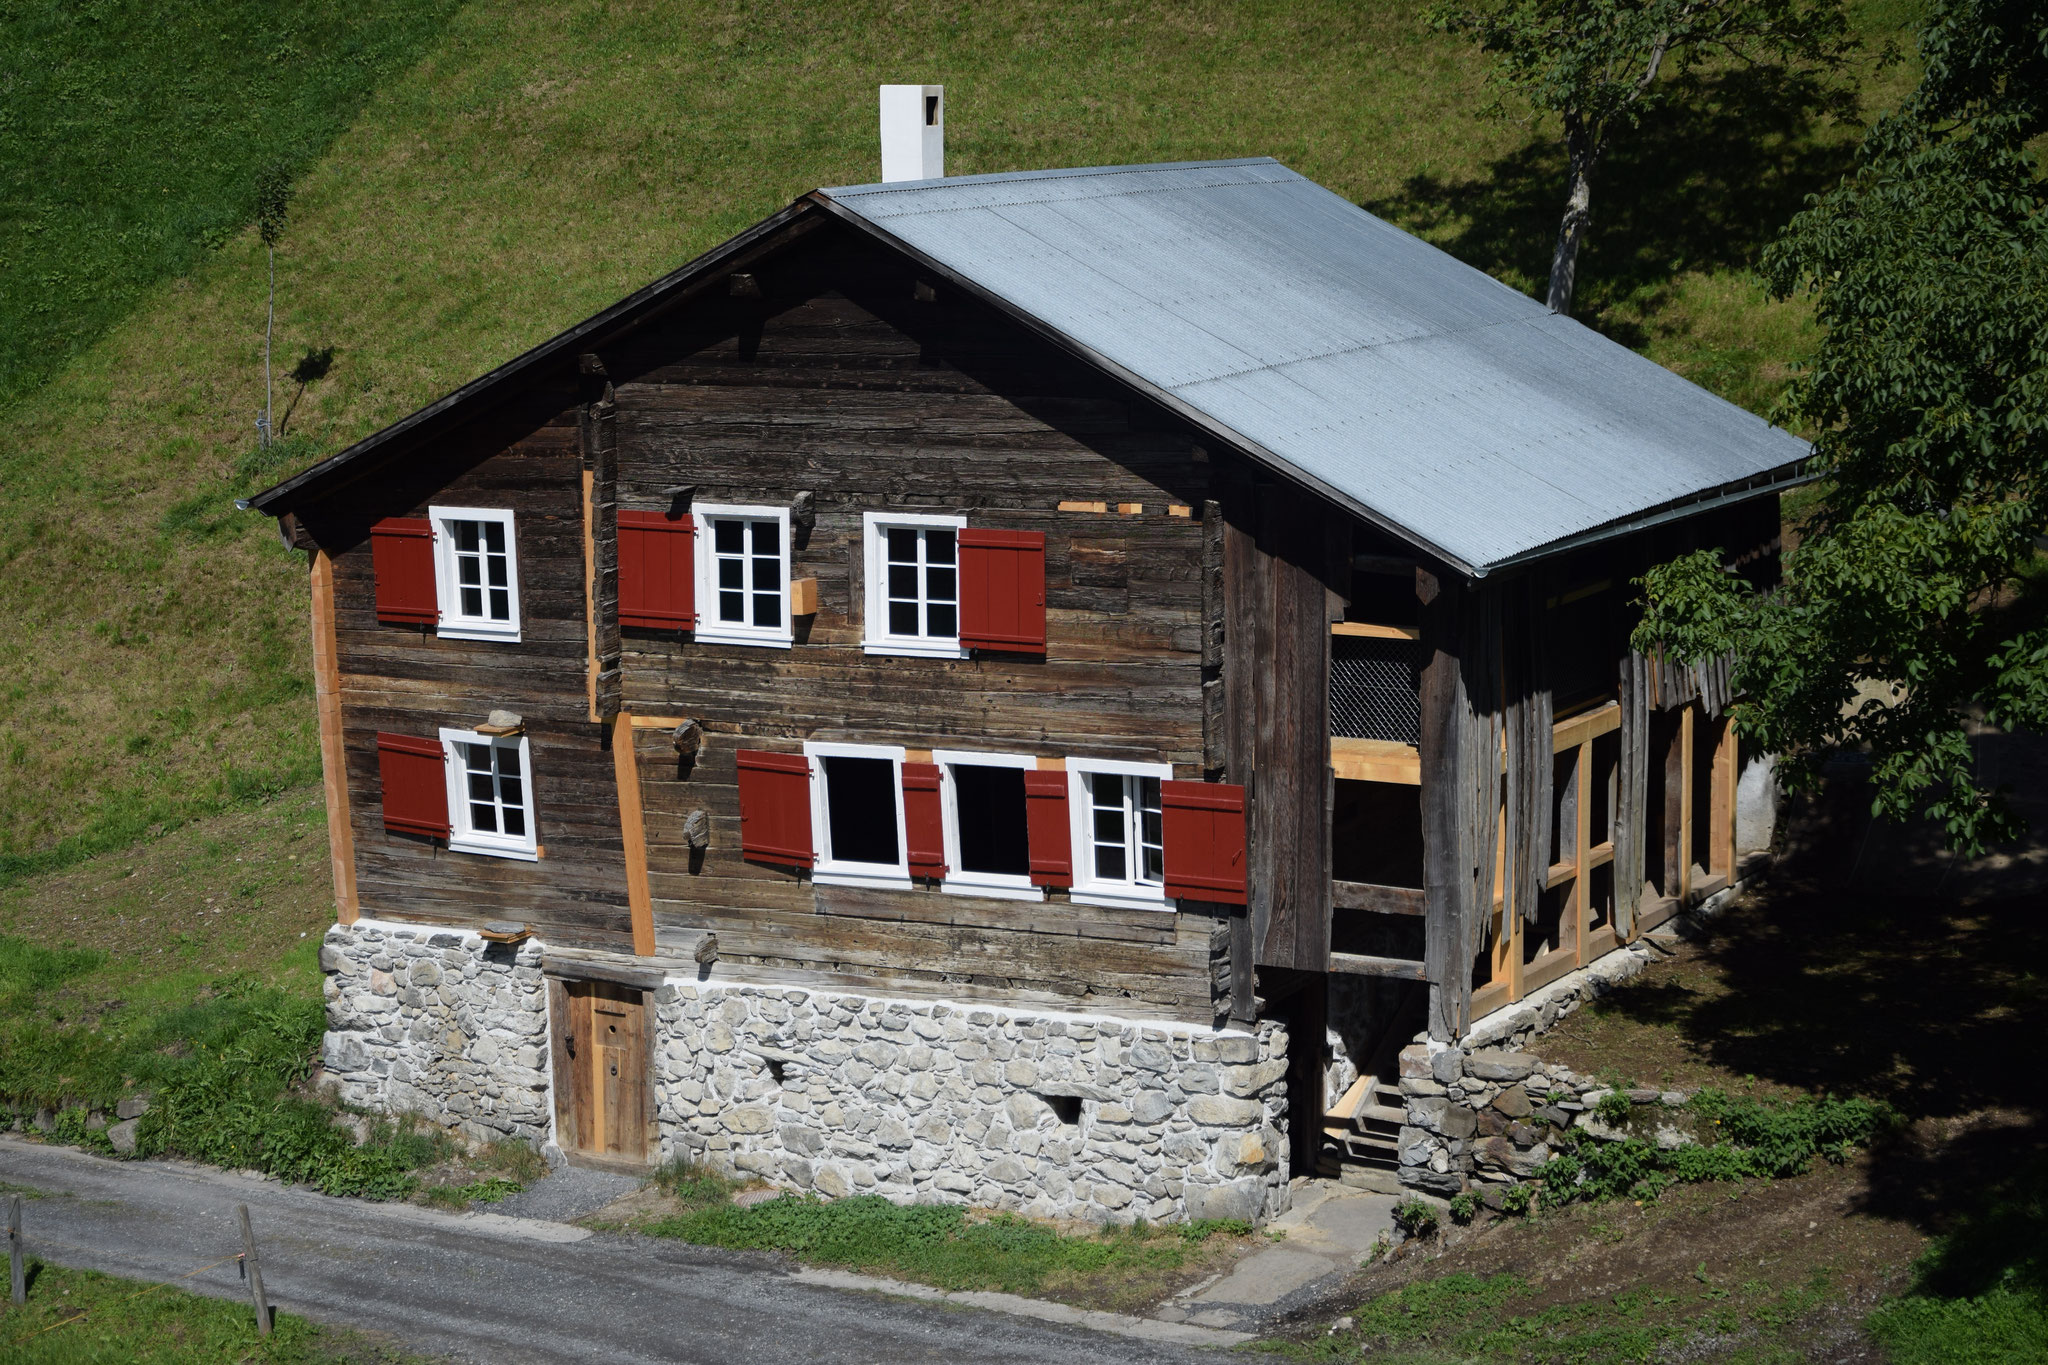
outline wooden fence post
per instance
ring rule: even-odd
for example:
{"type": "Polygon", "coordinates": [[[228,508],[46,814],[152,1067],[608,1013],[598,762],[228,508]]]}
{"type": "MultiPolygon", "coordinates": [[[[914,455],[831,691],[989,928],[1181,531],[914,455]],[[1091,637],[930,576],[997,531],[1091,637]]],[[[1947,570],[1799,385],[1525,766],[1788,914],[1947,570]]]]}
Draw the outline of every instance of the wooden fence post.
{"type": "Polygon", "coordinates": [[[263,1285],[249,1213],[246,1203],[236,1206],[244,1246],[243,1263],[257,1320],[260,1335],[268,1337],[272,1330],[271,1316],[263,1285]]]}
{"type": "Polygon", "coordinates": [[[25,1259],[22,1229],[23,1198],[17,1194],[10,1198],[7,1230],[8,1234],[10,1270],[10,1298],[13,1306],[25,1305],[25,1259]]]}

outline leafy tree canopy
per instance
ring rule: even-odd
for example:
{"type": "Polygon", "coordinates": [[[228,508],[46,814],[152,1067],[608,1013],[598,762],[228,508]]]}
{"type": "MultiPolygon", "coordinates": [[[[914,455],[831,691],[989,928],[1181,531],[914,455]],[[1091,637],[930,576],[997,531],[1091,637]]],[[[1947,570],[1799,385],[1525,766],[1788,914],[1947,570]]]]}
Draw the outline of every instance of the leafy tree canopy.
{"type": "Polygon", "coordinates": [[[1428,18],[1439,30],[1473,37],[1495,61],[1491,76],[1497,90],[1518,95],[1537,113],[1557,114],[1562,123],[1568,161],[1566,204],[1551,268],[1548,300],[1554,312],[1570,313],[1578,251],[1591,222],[1591,190],[1596,169],[1616,131],[1634,123],[1672,88],[1666,77],[1685,74],[1704,62],[1781,68],[1787,98],[1846,111],[1854,96],[1821,78],[1841,65],[1853,45],[1839,0],[1476,0],[1438,0],[1428,18]]]}
{"type": "Polygon", "coordinates": [[[2048,204],[2029,142],[2048,128],[2048,6],[2037,0],[1936,0],[1921,40],[1925,77],[1903,107],[1871,128],[1852,173],[1796,217],[1763,259],[1764,278],[1777,297],[1809,296],[1825,329],[1816,354],[1787,391],[1785,414],[1812,429],[1825,498],[1803,527],[1779,591],[1755,595],[1703,553],[1671,562],[1645,577],[1646,614],[1635,639],[1689,658],[1735,648],[1744,729],[1768,748],[1789,755],[1794,780],[1811,781],[1820,760],[1843,748],[1868,748],[1877,813],[1899,820],[1921,813],[1942,822],[1954,847],[1972,853],[2023,830],[2003,800],[1977,782],[1965,726],[1974,712],[2005,728],[2048,729],[2048,626],[2039,602],[2048,583],[2035,539],[2048,529],[2048,204]]]}

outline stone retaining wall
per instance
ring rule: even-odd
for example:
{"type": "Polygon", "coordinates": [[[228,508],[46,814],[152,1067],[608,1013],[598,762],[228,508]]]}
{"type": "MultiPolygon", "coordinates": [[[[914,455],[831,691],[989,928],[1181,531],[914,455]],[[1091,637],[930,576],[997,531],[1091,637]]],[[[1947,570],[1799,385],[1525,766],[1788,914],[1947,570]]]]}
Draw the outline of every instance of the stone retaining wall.
{"type": "MultiPolygon", "coordinates": [[[[915,1001],[670,977],[656,992],[652,1043],[661,1152],[830,1197],[873,1192],[903,1202],[957,1202],[1042,1216],[1117,1222],[1221,1217],[1263,1221],[1288,1207],[1287,1031],[1270,1020],[1251,1032],[943,1002],[915,1001]]],[[[477,1138],[551,1139],[547,1007],[539,944],[490,945],[474,934],[372,921],[330,928],[323,946],[329,1028],[323,1053],[328,1080],[346,1101],[377,1112],[416,1112],[477,1138]]]]}

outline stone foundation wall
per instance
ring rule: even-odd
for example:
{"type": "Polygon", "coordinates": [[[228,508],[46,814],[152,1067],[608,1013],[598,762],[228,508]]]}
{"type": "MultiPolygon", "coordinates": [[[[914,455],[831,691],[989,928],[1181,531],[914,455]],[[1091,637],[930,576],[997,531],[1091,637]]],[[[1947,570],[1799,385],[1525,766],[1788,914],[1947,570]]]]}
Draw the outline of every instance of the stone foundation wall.
{"type": "Polygon", "coordinates": [[[1268,1022],[1252,1033],[934,1002],[915,1002],[760,986],[671,983],[656,995],[663,1047],[657,1065],[664,1155],[681,1154],[820,1194],[878,1193],[902,1202],[959,1202],[1041,1216],[1120,1222],[1224,1217],[1260,1221],[1287,1208],[1286,1031],[1268,1022]]]}
{"type": "Polygon", "coordinates": [[[373,1111],[422,1114],[478,1140],[509,1138],[544,1144],[553,1128],[547,1071],[549,1044],[546,997],[538,944],[490,945],[477,934],[366,920],[329,928],[320,953],[328,1017],[323,1049],[324,1080],[344,1101],[373,1111]]]}
{"type": "MultiPolygon", "coordinates": [[[[1263,1221],[1288,1207],[1287,1031],[1271,1020],[1250,1031],[671,978],[657,989],[651,1029],[661,1157],[688,1156],[724,1170],[831,1197],[872,1192],[903,1202],[950,1202],[1100,1222],[1229,1218],[1263,1221]]],[[[473,934],[368,920],[328,930],[321,956],[327,995],[326,1079],[346,1101],[377,1112],[416,1112],[473,1137],[551,1141],[548,1004],[539,944],[492,945],[473,934]]]]}
{"type": "MultiPolygon", "coordinates": [[[[1420,1036],[1400,1053],[1400,1083],[1407,1117],[1398,1137],[1399,1180],[1410,1188],[1446,1197],[1474,1188],[1484,1193],[1532,1177],[1551,1156],[1557,1139],[1566,1129],[1583,1128],[1596,1138],[1643,1136],[1668,1146],[1692,1140],[1682,1117],[1665,1113],[1690,1098],[1681,1092],[1627,1091],[1635,1106],[1649,1106],[1617,1129],[1602,1123],[1592,1109],[1608,1091],[1598,1083],[1526,1050],[1561,1020],[1640,974],[1660,953],[1641,941],[1618,949],[1480,1020],[1455,1044],[1420,1036]]],[[[1702,922],[1739,894],[1740,883],[1685,913],[1687,922],[1702,922]]]]}

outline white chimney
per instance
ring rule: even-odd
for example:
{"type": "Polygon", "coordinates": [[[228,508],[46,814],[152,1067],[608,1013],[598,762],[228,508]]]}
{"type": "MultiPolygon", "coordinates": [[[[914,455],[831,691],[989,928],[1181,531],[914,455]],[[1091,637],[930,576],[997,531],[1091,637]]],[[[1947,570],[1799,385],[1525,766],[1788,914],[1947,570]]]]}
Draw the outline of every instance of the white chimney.
{"type": "Polygon", "coordinates": [[[936,179],[944,177],[943,152],[944,114],[943,87],[938,85],[884,85],[880,86],[881,180],[887,182],[936,179]]]}

